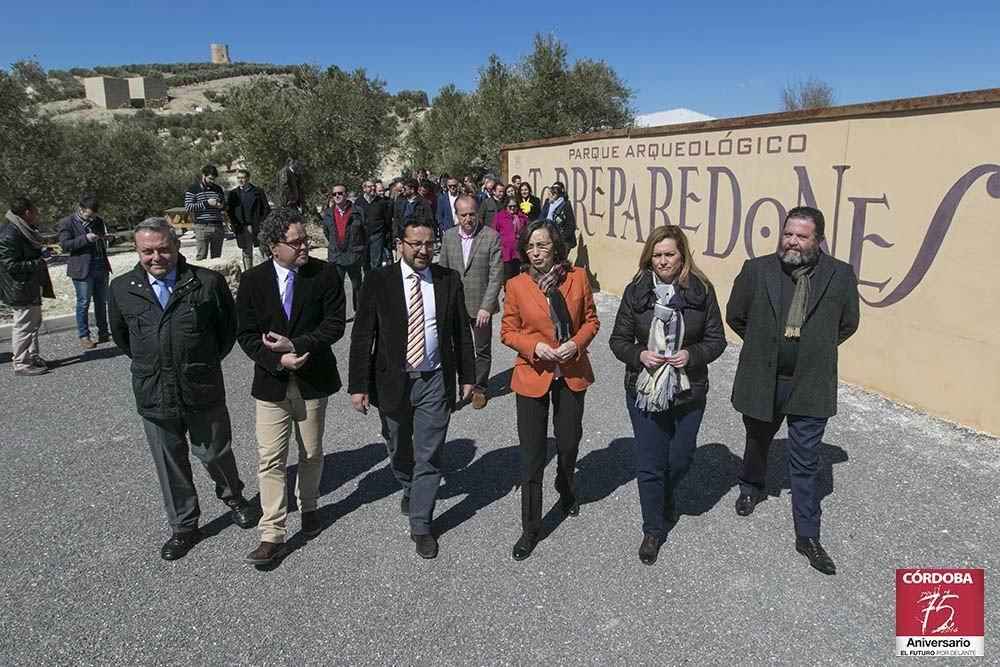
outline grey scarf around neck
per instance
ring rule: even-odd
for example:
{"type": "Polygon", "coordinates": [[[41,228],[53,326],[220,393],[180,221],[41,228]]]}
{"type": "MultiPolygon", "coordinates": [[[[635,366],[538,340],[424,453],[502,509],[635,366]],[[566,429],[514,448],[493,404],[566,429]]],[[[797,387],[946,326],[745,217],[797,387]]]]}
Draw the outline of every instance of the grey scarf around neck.
{"type": "Polygon", "coordinates": [[[789,309],[784,334],[785,338],[797,340],[800,338],[808,304],[810,291],[810,281],[818,262],[818,255],[816,260],[809,263],[791,268],[790,275],[795,284],[795,288],[789,309]]]}

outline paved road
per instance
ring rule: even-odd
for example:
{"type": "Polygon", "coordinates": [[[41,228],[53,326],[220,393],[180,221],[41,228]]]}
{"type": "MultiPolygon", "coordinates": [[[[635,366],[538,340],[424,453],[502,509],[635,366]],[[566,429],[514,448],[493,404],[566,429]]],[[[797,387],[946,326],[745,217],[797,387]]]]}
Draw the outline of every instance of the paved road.
{"type": "MultiPolygon", "coordinates": [[[[865,664],[888,661],[894,646],[894,567],[962,566],[991,568],[1000,546],[996,517],[1000,515],[1000,444],[851,387],[841,386],[841,414],[830,423],[824,447],[824,542],[839,567],[836,577],[822,577],[794,552],[784,442],[776,442],[769,472],[770,498],[748,519],[734,515],[735,475],[742,453],[742,426],[727,402],[738,351],[732,346],[712,368],[713,387],[694,465],[678,496],[683,518],[669,536],[656,566],[642,566],[636,556],[642,528],[634,479],[631,432],[623,402],[622,369],[606,346],[618,300],[598,295],[603,328],[591,349],[599,381],[589,392],[578,476],[581,516],[560,522],[558,511],[547,515],[547,536],[527,562],[513,562],[509,551],[520,530],[513,400],[506,385],[513,354],[495,342],[495,397],[483,411],[461,410],[453,417],[435,526],[442,535],[440,558],[425,562],[415,555],[399,505],[400,493],[387,467],[376,416],[353,413],[343,393],[331,399],[321,504],[326,530],[309,544],[293,538],[294,551],[278,568],[261,572],[240,563],[258,537],[230,523],[205,474],[196,466],[207,538],[182,561],[163,563],[157,553],[167,534],[158,487],[129,389],[127,360],[105,346],[82,357],[72,331],[43,338],[43,355],[61,362],[55,373],[32,380],[12,376],[7,352],[0,356],[0,508],[0,555],[0,664],[539,664],[646,664],[755,662],[865,664]]],[[[251,496],[256,492],[250,363],[238,349],[225,362],[238,462],[251,496]]],[[[987,597],[987,629],[1000,628],[1000,605],[987,597]]],[[[554,463],[549,462],[546,503],[553,503],[554,463]]],[[[344,360],[346,340],[335,347],[344,360]]]]}

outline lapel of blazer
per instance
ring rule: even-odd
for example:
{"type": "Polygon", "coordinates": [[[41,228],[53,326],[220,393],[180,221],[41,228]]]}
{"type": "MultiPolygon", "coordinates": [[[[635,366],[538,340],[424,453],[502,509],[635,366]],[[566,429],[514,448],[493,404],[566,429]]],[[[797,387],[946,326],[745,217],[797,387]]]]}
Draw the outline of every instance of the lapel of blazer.
{"type": "MultiPolygon", "coordinates": [[[[779,258],[775,253],[769,257],[767,270],[763,271],[763,276],[765,283],[765,287],[768,295],[775,321],[778,321],[781,310],[781,275],[782,269],[779,258]]],[[[779,326],[783,327],[783,323],[778,322],[779,326]]]]}
{"type": "Polygon", "coordinates": [[[479,229],[473,239],[470,250],[468,260],[465,264],[464,269],[464,273],[468,272],[474,257],[478,250],[481,244],[481,240],[483,236],[483,229],[479,229]]]}
{"type": "Polygon", "coordinates": [[[810,290],[808,303],[805,318],[807,320],[811,316],[829,285],[834,274],[834,264],[830,257],[821,253],[814,273],[810,280],[810,290]]]}
{"type": "Polygon", "coordinates": [[[550,308],[546,295],[539,289],[537,285],[531,277],[530,272],[526,272],[522,275],[527,275],[527,279],[524,281],[526,289],[547,318],[548,316],[549,318],[550,308]]]}
{"type": "MultiPolygon", "coordinates": [[[[447,309],[448,303],[448,292],[445,277],[441,276],[435,277],[432,268],[431,273],[434,296],[435,301],[436,317],[440,322],[447,309]]],[[[442,333],[439,327],[438,336],[440,347],[442,333]]]]}
{"type": "Polygon", "coordinates": [[[294,288],[292,308],[289,320],[289,334],[291,333],[297,320],[301,314],[302,308],[312,284],[311,278],[306,274],[311,271],[308,263],[299,268],[294,283],[294,288]]]}
{"type": "Polygon", "coordinates": [[[400,259],[391,265],[386,277],[387,282],[385,302],[388,310],[386,323],[380,323],[380,328],[386,332],[395,331],[399,332],[401,354],[404,359],[407,345],[407,328],[408,316],[407,301],[404,292],[408,287],[403,284],[400,259]]]}
{"type": "Polygon", "coordinates": [[[263,285],[263,295],[266,302],[266,308],[278,314],[277,321],[284,326],[284,331],[277,332],[287,335],[291,329],[290,324],[285,317],[277,284],[277,275],[273,259],[268,262],[268,269],[262,273],[262,279],[266,284],[263,285]]]}

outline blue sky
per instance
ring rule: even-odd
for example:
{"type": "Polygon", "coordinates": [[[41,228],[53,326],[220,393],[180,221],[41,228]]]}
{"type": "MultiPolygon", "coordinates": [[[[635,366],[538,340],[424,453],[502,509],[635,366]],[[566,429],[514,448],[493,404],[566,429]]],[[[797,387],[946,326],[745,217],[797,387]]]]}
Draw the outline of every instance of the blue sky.
{"type": "Polygon", "coordinates": [[[34,56],[46,69],[130,63],[208,60],[210,42],[228,43],[234,60],[287,64],[311,62],[351,69],[362,67],[387,81],[389,91],[424,89],[432,96],[447,82],[469,91],[475,87],[477,72],[492,52],[512,63],[530,50],[533,32],[552,33],[569,47],[571,60],[578,57],[606,60],[636,92],[635,107],[640,114],[682,106],[722,118],[778,111],[780,90],[789,82],[812,77],[826,80],[834,89],[838,103],[845,104],[995,87],[1000,87],[1000,2],[979,0],[944,3],[915,0],[908,2],[767,2],[617,2],[583,0],[571,3],[395,2],[168,2],[143,0],[95,2],[36,0],[6,4],[0,39],[0,66],[34,56]]]}

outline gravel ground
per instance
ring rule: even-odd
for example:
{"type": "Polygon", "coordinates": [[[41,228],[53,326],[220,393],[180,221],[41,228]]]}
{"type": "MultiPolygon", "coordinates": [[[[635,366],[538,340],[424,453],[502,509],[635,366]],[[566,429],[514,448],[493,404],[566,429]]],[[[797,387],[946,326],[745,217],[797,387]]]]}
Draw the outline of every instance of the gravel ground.
{"type": "MultiPolygon", "coordinates": [[[[42,354],[60,364],[51,374],[31,380],[11,374],[6,350],[0,356],[0,442],[6,461],[0,472],[4,563],[0,573],[0,665],[74,664],[618,664],[731,663],[860,664],[887,662],[894,645],[894,567],[969,566],[990,569],[998,537],[1000,441],[961,429],[847,385],[841,387],[841,414],[831,421],[823,447],[824,543],[839,566],[836,577],[822,577],[794,552],[784,440],[775,443],[768,477],[770,498],[748,519],[734,515],[735,477],[742,452],[742,424],[727,402],[738,352],[732,345],[712,369],[712,388],[693,469],[678,492],[682,519],[669,536],[657,564],[643,567],[636,556],[641,534],[630,426],[623,403],[622,370],[606,346],[618,299],[598,294],[603,329],[590,349],[599,381],[589,392],[577,479],[582,511],[574,520],[549,511],[545,537],[530,559],[518,564],[509,555],[519,531],[514,401],[507,385],[513,354],[495,342],[493,398],[484,410],[461,409],[452,419],[435,526],[441,537],[441,554],[431,562],[417,558],[399,509],[400,492],[387,468],[377,417],[355,414],[342,393],[330,399],[321,507],[325,531],[310,543],[293,536],[294,551],[275,569],[256,570],[240,563],[258,537],[233,525],[195,462],[207,538],[183,560],[166,564],[157,553],[167,535],[158,488],[130,391],[127,359],[106,345],[81,355],[72,331],[43,338],[42,354]]],[[[238,349],[225,362],[236,454],[250,497],[256,492],[251,364],[238,349]]],[[[552,461],[546,476],[547,507],[555,502],[552,461]]],[[[1000,612],[987,602],[987,628],[998,628],[1000,612]]],[[[346,368],[346,339],[335,346],[342,370],[346,368]]]]}

